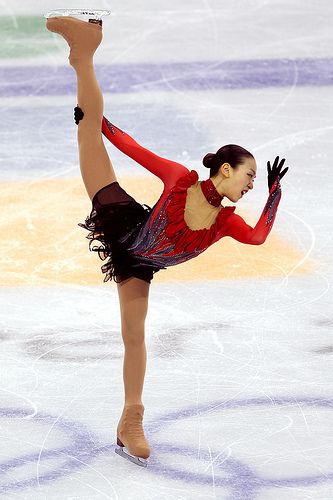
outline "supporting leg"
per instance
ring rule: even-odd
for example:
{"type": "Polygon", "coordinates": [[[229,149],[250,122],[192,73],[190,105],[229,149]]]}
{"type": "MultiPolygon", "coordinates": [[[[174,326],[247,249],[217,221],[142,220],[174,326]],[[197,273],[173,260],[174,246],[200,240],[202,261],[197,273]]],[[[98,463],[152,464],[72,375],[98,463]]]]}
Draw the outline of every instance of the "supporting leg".
{"type": "Polygon", "coordinates": [[[146,359],[145,332],[144,328],[148,307],[149,284],[142,280],[135,278],[131,278],[118,284],[118,290],[120,306],[122,329],[122,334],[125,350],[123,373],[125,396],[125,402],[123,411],[117,427],[117,453],[141,466],[147,466],[146,460],[150,454],[150,448],[145,438],[142,425],[144,409],[142,402],[142,395],[146,366],[146,359]],[[124,452],[124,447],[128,448],[128,453],[124,452]]]}
{"type": "Polygon", "coordinates": [[[122,335],[125,351],[123,370],[123,374],[125,398],[125,405],[138,404],[142,404],[142,396],[147,358],[145,342],[145,321],[148,309],[149,284],[142,280],[135,278],[131,278],[118,284],[118,291],[120,306],[122,330],[122,335]]]}

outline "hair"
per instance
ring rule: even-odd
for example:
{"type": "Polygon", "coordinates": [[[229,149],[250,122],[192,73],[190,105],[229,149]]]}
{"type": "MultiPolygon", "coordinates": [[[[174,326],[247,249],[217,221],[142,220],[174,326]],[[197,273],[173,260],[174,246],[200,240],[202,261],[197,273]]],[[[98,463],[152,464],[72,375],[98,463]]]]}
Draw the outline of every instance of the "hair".
{"type": "Polygon", "coordinates": [[[210,169],[210,178],[216,175],[220,167],[224,163],[229,163],[233,169],[237,169],[239,164],[242,164],[246,158],[254,158],[254,156],[248,151],[242,147],[234,144],[230,144],[222,147],[215,153],[210,153],[206,154],[202,161],[204,166],[210,169]]]}

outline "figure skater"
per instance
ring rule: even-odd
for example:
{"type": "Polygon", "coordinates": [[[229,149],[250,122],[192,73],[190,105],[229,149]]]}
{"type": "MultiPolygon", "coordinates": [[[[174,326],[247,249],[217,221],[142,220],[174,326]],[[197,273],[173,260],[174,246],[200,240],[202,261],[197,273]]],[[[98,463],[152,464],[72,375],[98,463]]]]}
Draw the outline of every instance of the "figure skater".
{"type": "Polygon", "coordinates": [[[264,243],[273,225],[281,196],[280,180],[288,169],[281,170],[285,160],[276,157],[273,165],[267,162],[269,196],[258,222],[253,229],[237,214],[234,206],[224,206],[220,203],[224,197],[235,203],[252,188],[257,169],[256,162],[252,154],[240,146],[228,145],[222,147],[214,154],[209,152],[203,159],[203,165],[211,170],[208,180],[200,181],[197,172],[178,163],[158,156],[140,145],[126,133],[115,126],[103,116],[103,96],[94,72],[93,56],[102,39],[102,22],[91,21],[87,22],[69,16],[48,18],[47,29],[62,35],[70,46],[69,62],[76,72],[77,80],[77,106],[74,110],[75,121],[78,126],[78,147],[81,173],[88,195],[92,202],[92,209],[84,224],[78,224],[88,230],[89,248],[97,252],[103,261],[108,259],[102,267],[104,282],[113,279],[117,284],[121,318],[121,329],[124,346],[123,376],[125,397],[124,407],[117,428],[117,453],[139,465],[146,466],[151,452],[142,427],[144,410],[142,395],[146,365],[145,323],[148,307],[149,287],[154,274],[160,270],[186,261],[197,256],[226,235],[246,244],[259,245],[264,243]],[[116,147],[162,180],[165,188],[153,208],[140,204],[120,186],[103,142],[102,133],[116,147]]]}

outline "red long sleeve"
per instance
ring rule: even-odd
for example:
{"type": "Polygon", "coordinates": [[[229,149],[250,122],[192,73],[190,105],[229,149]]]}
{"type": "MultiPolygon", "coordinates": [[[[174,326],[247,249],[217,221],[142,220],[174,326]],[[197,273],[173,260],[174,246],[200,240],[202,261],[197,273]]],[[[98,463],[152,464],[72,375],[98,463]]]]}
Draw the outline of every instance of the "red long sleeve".
{"type": "Polygon", "coordinates": [[[161,157],[153,153],[139,144],[130,136],[111,123],[103,116],[102,125],[102,132],[109,141],[122,152],[134,160],[152,173],[160,178],[164,184],[165,190],[171,189],[175,184],[179,178],[190,171],[184,166],[178,163],[161,157]]]}
{"type": "Polygon", "coordinates": [[[276,215],[277,210],[281,197],[281,191],[280,180],[278,176],[269,193],[268,199],[261,215],[255,227],[253,228],[246,223],[243,218],[236,214],[232,214],[228,219],[227,227],[225,228],[223,236],[230,236],[240,242],[246,244],[259,245],[264,243],[272,228],[276,215]]]}

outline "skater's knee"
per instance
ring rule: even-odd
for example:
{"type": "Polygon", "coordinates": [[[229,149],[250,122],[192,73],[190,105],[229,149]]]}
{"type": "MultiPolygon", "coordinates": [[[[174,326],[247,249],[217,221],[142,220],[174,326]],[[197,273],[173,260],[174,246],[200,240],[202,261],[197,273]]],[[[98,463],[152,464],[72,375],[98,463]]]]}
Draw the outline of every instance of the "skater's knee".
{"type": "MultiPolygon", "coordinates": [[[[92,113],[91,110],[88,110],[88,116],[85,116],[86,113],[78,106],[74,108],[74,120],[78,128],[78,136],[82,135],[82,131],[88,131],[91,135],[92,131],[97,136],[101,137],[102,117],[97,113],[92,113]]],[[[85,135],[88,132],[84,132],[85,135]]]]}
{"type": "Polygon", "coordinates": [[[100,128],[96,121],[96,124],[86,123],[79,124],[77,136],[78,144],[79,148],[84,148],[86,146],[90,148],[95,146],[99,148],[104,146],[101,133],[100,128]]]}
{"type": "Polygon", "coordinates": [[[122,334],[123,340],[125,347],[138,347],[143,345],[145,341],[145,335],[144,326],[142,325],[129,325],[123,324],[122,327],[122,334]]]}

